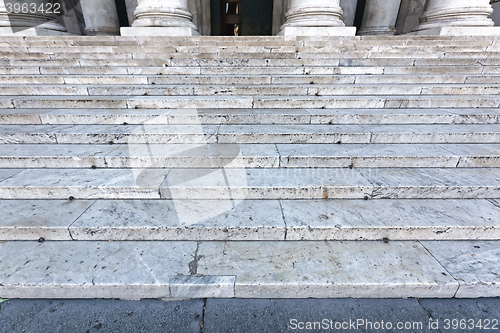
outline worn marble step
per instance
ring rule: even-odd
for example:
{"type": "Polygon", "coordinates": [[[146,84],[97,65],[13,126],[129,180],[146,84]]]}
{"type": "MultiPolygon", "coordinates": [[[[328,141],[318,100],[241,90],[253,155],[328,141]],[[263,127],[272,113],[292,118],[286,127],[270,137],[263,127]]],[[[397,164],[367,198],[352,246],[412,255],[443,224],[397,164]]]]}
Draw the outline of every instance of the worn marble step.
{"type": "Polygon", "coordinates": [[[249,168],[177,169],[137,169],[0,169],[0,199],[63,199],[74,198],[83,200],[92,199],[164,199],[183,200],[214,199],[235,200],[300,199],[463,199],[500,198],[500,168],[364,168],[317,168],[253,169],[249,168]]]}
{"type": "Polygon", "coordinates": [[[392,167],[441,168],[500,167],[500,144],[371,144],[367,145],[359,144],[336,145],[324,144],[315,145],[309,144],[237,144],[129,144],[116,146],[112,145],[28,144],[2,144],[0,148],[0,168],[122,168],[259,168],[322,168],[331,167],[346,168],[350,167],[363,168],[388,168],[392,167]]]}
{"type": "Polygon", "coordinates": [[[461,75],[466,75],[483,77],[500,74],[500,66],[455,66],[451,75],[449,66],[371,66],[313,66],[251,67],[252,66],[238,68],[230,67],[201,67],[197,66],[171,67],[145,67],[110,66],[50,67],[38,67],[34,66],[26,67],[17,66],[9,67],[0,67],[0,75],[97,75],[101,76],[110,75],[153,75],[157,77],[165,75],[203,75],[212,78],[214,74],[219,75],[237,76],[246,75],[278,76],[301,75],[361,75],[357,78],[366,78],[366,75],[405,75],[409,74],[421,76],[429,81],[432,77],[443,80],[452,79],[461,75]],[[437,78],[432,75],[447,74],[437,78]]]}
{"type": "Polygon", "coordinates": [[[112,58],[104,59],[73,59],[51,60],[36,59],[32,60],[0,59],[0,67],[12,66],[17,67],[27,67],[31,66],[42,67],[85,67],[102,66],[121,67],[125,66],[150,67],[267,67],[272,67],[335,66],[353,67],[360,66],[385,66],[383,67],[394,66],[398,67],[405,66],[493,66],[498,67],[500,64],[500,60],[496,58],[475,59],[474,57],[462,58],[433,59],[407,58],[400,58],[396,57],[388,58],[384,58],[356,59],[341,56],[334,58],[279,59],[240,59],[236,58],[216,59],[202,59],[184,58],[172,59],[168,58],[154,59],[116,59],[112,58]]]}
{"type": "MultiPolygon", "coordinates": [[[[266,84],[255,82],[246,84],[241,80],[236,84],[216,83],[203,85],[199,84],[195,85],[189,84],[182,85],[164,84],[130,84],[126,85],[116,84],[66,84],[50,85],[46,84],[0,85],[0,95],[45,96],[163,96],[219,96],[232,95],[237,96],[241,95],[250,96],[333,96],[383,96],[390,95],[394,96],[435,95],[500,95],[500,84],[405,84],[403,78],[400,83],[383,82],[375,84],[315,84],[313,80],[306,84],[298,84],[284,83],[266,84]]],[[[90,78],[91,81],[98,82],[101,78],[90,78]]],[[[251,82],[251,77],[245,80],[251,82]]]]}
{"type": "Polygon", "coordinates": [[[187,125],[192,124],[215,125],[227,124],[282,125],[333,124],[360,125],[395,124],[500,124],[500,110],[496,108],[466,109],[445,109],[361,109],[254,109],[174,109],[170,110],[162,109],[64,109],[0,109],[0,124],[5,125],[11,124],[34,125],[97,125],[101,124],[116,125],[140,125],[144,124],[157,125],[187,125]]]}
{"type": "Polygon", "coordinates": [[[328,86],[334,84],[340,87],[355,84],[357,88],[374,85],[399,84],[410,89],[415,85],[446,87],[453,87],[458,84],[465,89],[474,87],[479,84],[481,85],[488,84],[495,87],[500,80],[500,75],[448,75],[444,76],[428,75],[412,75],[402,74],[398,75],[384,74],[380,75],[368,68],[359,68],[359,73],[355,74],[355,70],[350,74],[306,74],[288,75],[279,73],[275,74],[268,73],[264,75],[233,73],[235,75],[221,74],[217,75],[195,74],[151,75],[137,74],[105,75],[101,74],[89,75],[64,74],[54,75],[39,74],[35,75],[0,75],[0,82],[6,82],[0,85],[4,91],[8,86],[13,89],[25,86],[36,89],[60,85],[67,87],[87,86],[94,89],[96,85],[112,88],[118,85],[127,85],[127,87],[139,85],[149,88],[167,88],[171,85],[177,86],[182,85],[243,85],[247,86],[266,85],[323,85],[328,86]]]}
{"type": "Polygon", "coordinates": [[[226,96],[91,96],[0,96],[0,109],[36,109],[45,108],[50,109],[73,108],[80,109],[84,108],[109,109],[149,109],[153,108],[166,109],[220,108],[231,109],[293,109],[297,108],[304,109],[348,109],[359,108],[382,109],[407,109],[412,108],[416,109],[463,108],[496,108],[500,106],[500,97],[496,95],[438,95],[380,96],[375,97],[367,96],[246,96],[242,95],[236,96],[224,95],[226,96]]]}
{"type": "Polygon", "coordinates": [[[143,49],[131,50],[127,47],[123,50],[111,50],[102,53],[98,48],[87,49],[75,47],[71,48],[63,48],[64,52],[58,52],[55,48],[50,47],[46,49],[36,49],[31,52],[24,52],[20,50],[14,50],[7,52],[0,50],[0,59],[15,61],[85,60],[97,60],[113,58],[118,60],[135,59],[159,59],[175,61],[184,59],[189,60],[197,59],[202,60],[236,59],[257,60],[282,60],[301,59],[305,60],[320,59],[389,59],[393,58],[402,59],[437,59],[441,60],[454,59],[468,59],[472,58],[500,62],[500,52],[487,52],[483,50],[472,52],[424,51],[412,50],[396,52],[384,52],[376,51],[370,52],[355,50],[356,51],[337,50],[333,52],[305,52],[289,50],[271,52],[264,50],[256,50],[248,52],[244,50],[235,52],[209,49],[190,52],[179,52],[175,50],[151,50],[143,49]]]}
{"type": "Polygon", "coordinates": [[[174,241],[158,242],[84,242],[66,241],[62,242],[6,242],[0,244],[0,292],[4,298],[121,298],[125,299],[166,298],[334,298],[338,297],[401,298],[411,297],[428,298],[496,297],[500,295],[497,271],[499,241],[466,241],[444,242],[440,241],[366,242],[339,242],[331,241],[309,242],[277,242],[269,241],[247,242],[174,241]]]}
{"type": "Polygon", "coordinates": [[[490,199],[434,199],[340,200],[227,200],[14,200],[0,200],[0,205],[3,216],[0,226],[0,241],[37,241],[41,238],[54,241],[74,240],[83,241],[157,241],[161,240],[192,241],[292,241],[359,240],[498,240],[500,236],[500,202],[490,199]]]}
{"type": "Polygon", "coordinates": [[[0,144],[53,144],[57,143],[76,144],[134,144],[199,143],[203,144],[224,143],[230,144],[249,143],[334,143],[338,144],[399,143],[498,143],[500,139],[500,127],[496,124],[454,124],[452,125],[296,125],[172,125],[167,126],[159,125],[0,125],[0,144]]]}

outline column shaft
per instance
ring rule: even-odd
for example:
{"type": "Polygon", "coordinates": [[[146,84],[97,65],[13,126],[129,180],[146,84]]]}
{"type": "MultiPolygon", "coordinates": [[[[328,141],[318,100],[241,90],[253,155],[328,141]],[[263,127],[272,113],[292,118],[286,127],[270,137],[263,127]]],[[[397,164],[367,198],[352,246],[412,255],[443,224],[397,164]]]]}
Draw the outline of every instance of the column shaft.
{"type": "Polygon", "coordinates": [[[358,35],[396,35],[396,28],[395,28],[397,17],[401,3],[401,0],[367,0],[364,12],[361,28],[358,35]]]}
{"type": "Polygon", "coordinates": [[[488,28],[494,26],[494,22],[488,16],[494,11],[488,0],[429,0],[426,10],[420,19],[420,23],[415,30],[419,34],[482,34],[486,35],[490,33],[498,34],[498,28],[488,28]]]}
{"type": "Polygon", "coordinates": [[[136,20],[132,23],[133,28],[121,28],[122,35],[155,35],[178,36],[198,35],[196,26],[193,22],[193,16],[188,7],[188,0],[139,0],[138,5],[135,11],[136,20]]]}
{"type": "Polygon", "coordinates": [[[345,24],[340,19],[343,13],[340,4],[340,0],[290,0],[290,4],[288,10],[285,15],[286,22],[282,27],[281,35],[311,35],[315,36],[330,35],[353,35],[355,32],[355,28],[345,28],[345,24]]]}
{"type": "Polygon", "coordinates": [[[119,20],[116,5],[114,0],[80,0],[85,22],[85,35],[119,35],[119,20]]]}

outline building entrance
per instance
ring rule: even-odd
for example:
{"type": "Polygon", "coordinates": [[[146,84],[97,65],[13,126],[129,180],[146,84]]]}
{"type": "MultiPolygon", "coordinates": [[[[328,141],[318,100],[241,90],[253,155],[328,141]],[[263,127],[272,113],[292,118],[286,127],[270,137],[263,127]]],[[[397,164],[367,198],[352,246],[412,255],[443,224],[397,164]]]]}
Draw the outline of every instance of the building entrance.
{"type": "Polygon", "coordinates": [[[212,35],[233,36],[261,36],[272,35],[273,1],[267,0],[211,0],[212,35]]]}

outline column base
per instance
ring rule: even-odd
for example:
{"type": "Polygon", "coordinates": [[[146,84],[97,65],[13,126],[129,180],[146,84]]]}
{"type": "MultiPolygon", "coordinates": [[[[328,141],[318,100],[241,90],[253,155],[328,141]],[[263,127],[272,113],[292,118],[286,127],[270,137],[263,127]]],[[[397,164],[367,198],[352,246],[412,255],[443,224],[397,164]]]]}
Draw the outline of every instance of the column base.
{"type": "Polygon", "coordinates": [[[196,30],[190,27],[122,27],[120,30],[121,36],[167,36],[171,37],[180,36],[200,36],[200,33],[196,30]]]}
{"type": "Polygon", "coordinates": [[[285,27],[279,32],[278,36],[292,37],[299,36],[355,36],[356,32],[356,27],[285,27]]]}
{"type": "Polygon", "coordinates": [[[452,36],[500,36],[500,27],[443,27],[439,28],[434,28],[415,31],[405,35],[419,35],[452,36]]]}
{"type": "Polygon", "coordinates": [[[76,36],[70,33],[59,31],[35,27],[24,29],[15,32],[9,27],[0,27],[0,36],[76,36]]]}

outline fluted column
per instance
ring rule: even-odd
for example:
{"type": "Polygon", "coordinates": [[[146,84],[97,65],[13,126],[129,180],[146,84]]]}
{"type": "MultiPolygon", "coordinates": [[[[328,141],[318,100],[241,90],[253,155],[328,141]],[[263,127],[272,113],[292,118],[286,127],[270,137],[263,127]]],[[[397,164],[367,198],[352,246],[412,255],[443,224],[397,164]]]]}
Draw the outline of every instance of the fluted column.
{"type": "Polygon", "coordinates": [[[395,26],[401,2],[401,0],[367,0],[362,21],[362,25],[358,35],[396,35],[396,30],[395,26]]]}
{"type": "Polygon", "coordinates": [[[155,35],[178,36],[198,35],[196,26],[193,22],[193,16],[188,7],[188,0],[139,0],[135,13],[136,18],[131,28],[121,28],[122,35],[155,35]]]}
{"type": "Polygon", "coordinates": [[[40,9],[47,8],[48,3],[52,6],[49,0],[30,0],[24,14],[21,9],[20,12],[16,13],[11,6],[17,3],[21,5],[24,4],[11,0],[0,0],[0,35],[45,35],[59,34],[66,32],[66,28],[59,23],[57,15],[53,14],[48,14],[38,10],[40,9]]]}
{"type": "Polygon", "coordinates": [[[339,36],[354,35],[355,31],[354,27],[346,28],[344,23],[340,19],[343,13],[340,4],[340,0],[290,0],[290,4],[288,10],[285,15],[286,22],[281,29],[280,35],[309,36],[339,36]]]}
{"type": "Polygon", "coordinates": [[[119,35],[119,31],[120,29],[118,15],[116,5],[114,0],[80,0],[80,2],[85,22],[85,35],[119,35]]]}
{"type": "Polygon", "coordinates": [[[420,19],[420,23],[415,30],[419,34],[451,34],[487,35],[491,33],[498,34],[498,28],[490,28],[495,24],[489,17],[493,10],[489,0],[429,0],[427,7],[425,11],[420,19]]]}

